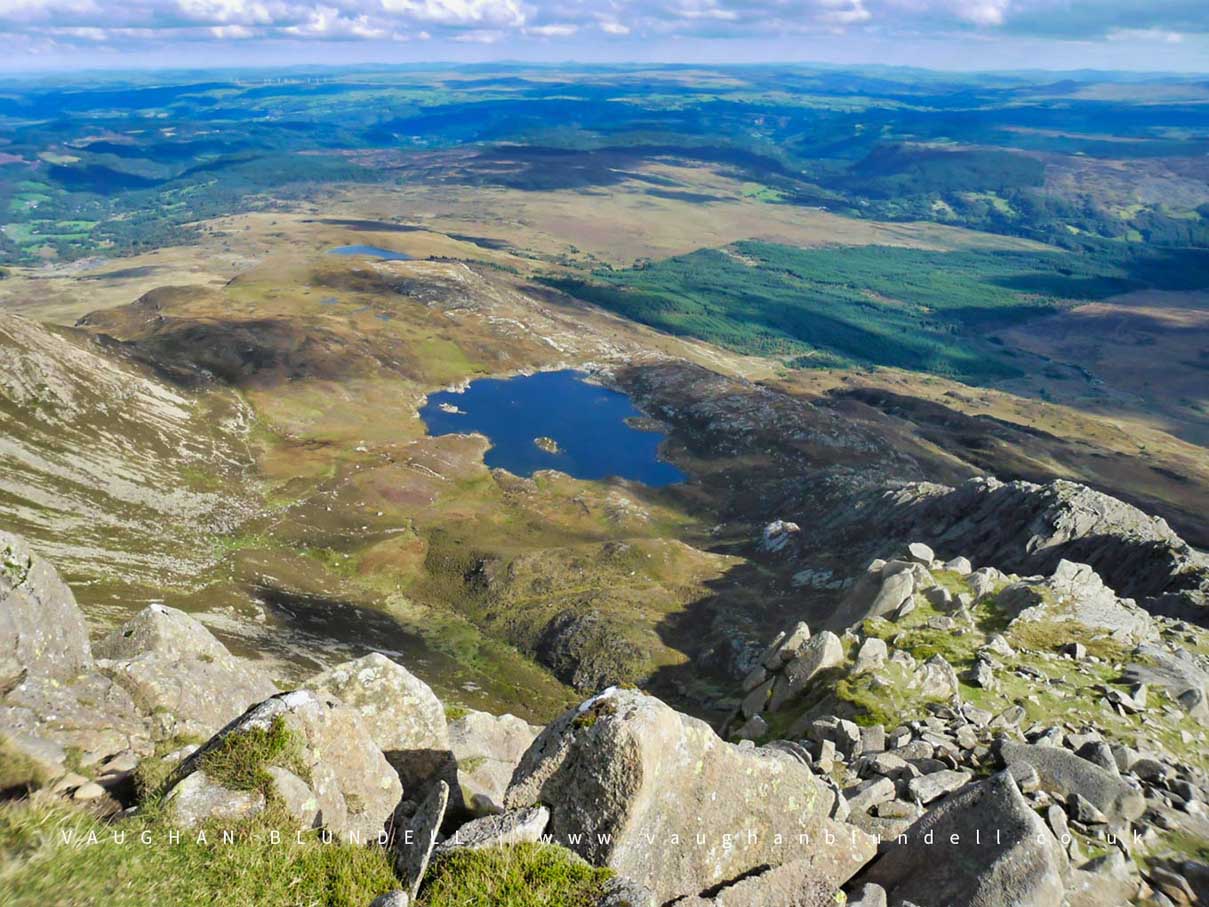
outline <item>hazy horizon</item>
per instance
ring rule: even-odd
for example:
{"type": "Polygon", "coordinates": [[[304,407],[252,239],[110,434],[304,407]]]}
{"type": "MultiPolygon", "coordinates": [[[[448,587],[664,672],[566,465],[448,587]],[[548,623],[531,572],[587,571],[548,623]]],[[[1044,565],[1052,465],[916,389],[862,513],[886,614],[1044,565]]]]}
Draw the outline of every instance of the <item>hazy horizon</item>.
{"type": "Polygon", "coordinates": [[[119,6],[94,0],[16,0],[0,5],[0,17],[11,51],[0,64],[4,72],[78,71],[96,69],[213,68],[247,66],[412,64],[533,63],[736,64],[754,63],[911,66],[939,71],[1093,70],[1196,74],[1209,72],[1209,17],[1201,4],[1182,0],[1064,0],[681,0],[548,3],[501,0],[132,0],[119,6]]]}

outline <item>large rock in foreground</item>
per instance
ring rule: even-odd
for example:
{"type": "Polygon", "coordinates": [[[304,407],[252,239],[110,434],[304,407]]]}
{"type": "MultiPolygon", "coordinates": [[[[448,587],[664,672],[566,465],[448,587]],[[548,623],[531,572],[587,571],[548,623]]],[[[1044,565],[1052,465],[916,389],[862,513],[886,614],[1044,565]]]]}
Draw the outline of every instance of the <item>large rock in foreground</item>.
{"type": "Polygon", "coordinates": [[[636,691],[610,689],[559,717],[538,736],[519,764],[504,800],[509,809],[543,804],[551,810],[550,835],[594,864],[605,866],[653,890],[660,903],[685,895],[696,895],[762,867],[775,866],[827,852],[833,859],[818,862],[823,882],[837,888],[873,854],[873,840],[863,833],[827,819],[835,795],[817,782],[809,770],[786,752],[741,747],[723,742],[706,723],[677,712],[655,698],[636,691]]]}
{"type": "Polygon", "coordinates": [[[52,565],[34,553],[21,537],[0,531],[0,682],[17,678],[24,674],[60,680],[70,680],[93,667],[85,621],[71,591],[62,581],[52,565]]]}
{"type": "Polygon", "coordinates": [[[423,785],[438,775],[452,774],[452,759],[443,705],[429,687],[402,666],[378,652],[334,667],[314,677],[306,683],[306,688],[330,694],[357,711],[374,741],[398,775],[409,797],[413,797],[413,788],[423,785]]]}
{"type": "MultiPolygon", "coordinates": [[[[402,799],[402,786],[357,712],[329,696],[307,689],[277,695],[251,708],[186,759],[173,779],[178,788],[195,772],[206,770],[209,782],[206,786],[206,801],[227,804],[240,799],[215,788],[222,788],[222,753],[239,746],[240,734],[261,740],[280,726],[289,734],[284,747],[257,746],[261,752],[271,752],[258,767],[272,778],[272,787],[303,828],[323,826],[344,840],[372,841],[384,828],[402,799]]],[[[188,800],[196,814],[197,796],[188,800]]]]}
{"type": "Polygon", "coordinates": [[[66,774],[69,752],[80,766],[91,768],[113,756],[128,752],[144,754],[152,749],[145,720],[137,713],[129,694],[95,671],[85,620],[71,592],[51,564],[35,554],[21,537],[0,531],[0,734],[21,753],[34,760],[50,779],[66,774]]]}
{"type": "Polygon", "coordinates": [[[922,907],[1054,907],[1064,902],[1064,877],[1069,868],[1065,853],[1039,817],[1031,809],[1008,772],[1004,772],[949,796],[906,830],[906,843],[888,842],[886,852],[862,876],[862,880],[879,884],[887,890],[891,906],[910,902],[922,907]]]}
{"type": "Polygon", "coordinates": [[[165,739],[177,734],[211,736],[247,709],[278,691],[268,676],[253,665],[232,655],[202,624],[183,611],[153,603],[96,645],[97,668],[127,691],[141,711],[154,717],[157,733],[165,739]]]}

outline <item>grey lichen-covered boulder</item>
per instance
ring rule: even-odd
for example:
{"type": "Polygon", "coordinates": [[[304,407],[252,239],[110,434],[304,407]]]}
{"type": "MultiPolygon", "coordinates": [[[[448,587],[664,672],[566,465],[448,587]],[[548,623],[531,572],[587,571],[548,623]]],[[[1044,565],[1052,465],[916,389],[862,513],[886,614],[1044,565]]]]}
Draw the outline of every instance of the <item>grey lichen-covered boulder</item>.
{"type": "Polygon", "coordinates": [[[457,787],[454,792],[454,800],[471,815],[488,815],[503,811],[504,796],[513,774],[522,757],[542,729],[510,714],[498,716],[478,711],[470,711],[448,724],[449,746],[456,762],[457,787]]]}
{"type": "Polygon", "coordinates": [[[651,889],[660,903],[685,895],[695,895],[760,867],[777,866],[821,852],[835,854],[836,866],[827,882],[836,888],[872,854],[872,840],[855,829],[840,828],[828,818],[834,796],[802,764],[784,751],[735,746],[721,740],[706,723],[677,712],[657,699],[637,691],[612,688],[560,716],[539,735],[518,765],[504,802],[509,809],[545,804],[552,815],[547,834],[596,865],[606,866],[651,889]]]}
{"type": "Polygon", "coordinates": [[[1036,769],[1042,789],[1065,798],[1077,793],[1112,821],[1120,820],[1131,821],[1140,817],[1145,809],[1145,801],[1141,792],[1124,781],[1120,777],[1063,748],[1025,744],[1003,739],[998,743],[998,756],[1007,767],[1022,763],[1036,769]]]}
{"type": "Polygon", "coordinates": [[[39,762],[50,777],[66,774],[67,752],[73,752],[79,765],[86,768],[96,765],[117,754],[129,751],[139,755],[148,755],[153,747],[146,722],[138,713],[129,695],[121,688],[100,674],[88,672],[69,682],[33,675],[29,675],[7,691],[0,702],[0,733],[18,749],[39,762]]]}
{"type": "Polygon", "coordinates": [[[313,677],[305,684],[306,688],[328,693],[358,712],[371,736],[396,772],[408,793],[439,776],[444,777],[453,771],[449,737],[443,705],[428,685],[397,663],[379,653],[372,653],[361,658],[338,665],[313,677]]]}
{"type": "Polygon", "coordinates": [[[1064,851],[1040,818],[1032,811],[1008,772],[1002,772],[946,798],[907,829],[905,841],[888,841],[884,853],[861,876],[861,881],[875,883],[886,889],[891,906],[911,902],[922,907],[1055,907],[1063,902],[1064,880],[1070,868],[1064,851]]]}
{"type": "Polygon", "coordinates": [[[71,592],[50,563],[35,554],[21,537],[0,531],[0,731],[13,747],[37,763],[48,779],[66,774],[67,752],[74,752],[81,766],[89,767],[126,750],[142,756],[152,749],[147,726],[125,691],[95,671],[85,620],[71,592]]]}
{"type": "Polygon", "coordinates": [[[315,808],[298,810],[299,827],[308,828],[320,824],[343,840],[369,841],[376,838],[392,817],[402,797],[402,787],[397,776],[374,741],[358,712],[328,695],[307,689],[279,694],[256,705],[229,724],[182,762],[172,780],[174,790],[221,753],[225,741],[236,735],[272,731],[279,720],[291,743],[280,755],[280,763],[269,757],[262,769],[283,768],[309,788],[311,797],[295,785],[277,791],[289,802],[305,804],[313,798],[315,808]]]}
{"type": "Polygon", "coordinates": [[[139,710],[155,718],[157,735],[166,738],[176,735],[210,736],[251,706],[278,692],[268,675],[252,663],[235,657],[198,621],[181,610],[154,603],[108,635],[95,648],[98,669],[129,693],[139,710]]]}
{"type": "Polygon", "coordinates": [[[33,552],[21,537],[0,530],[0,681],[6,686],[24,674],[59,680],[70,680],[93,667],[85,621],[72,593],[51,564],[33,552]]]}
{"type": "Polygon", "coordinates": [[[744,878],[719,890],[710,897],[691,897],[676,902],[677,907],[837,907],[841,902],[837,894],[837,888],[827,881],[814,875],[813,867],[805,861],[794,861],[744,878]]]}
{"type": "Polygon", "coordinates": [[[595,907],[658,907],[654,893],[645,886],[623,876],[614,876],[605,882],[603,892],[595,907]]]}
{"type": "Polygon", "coordinates": [[[829,631],[824,631],[805,643],[799,655],[787,663],[773,686],[768,710],[773,712],[808,687],[819,673],[839,666],[844,660],[844,649],[839,637],[829,631]]]}

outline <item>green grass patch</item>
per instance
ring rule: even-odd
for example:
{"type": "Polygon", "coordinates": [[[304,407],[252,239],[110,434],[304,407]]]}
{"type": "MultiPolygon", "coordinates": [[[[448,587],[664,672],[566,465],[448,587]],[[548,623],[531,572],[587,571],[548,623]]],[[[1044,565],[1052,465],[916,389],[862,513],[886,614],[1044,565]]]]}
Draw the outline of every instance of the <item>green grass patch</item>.
{"type": "Polygon", "coordinates": [[[609,870],[592,867],[565,849],[548,845],[526,843],[514,846],[476,850],[458,850],[434,862],[418,902],[419,907],[592,907],[600,897],[605,883],[613,875],[609,870]]]}
{"type": "Polygon", "coordinates": [[[469,714],[469,710],[462,706],[448,703],[444,705],[444,714],[447,722],[453,722],[465,717],[469,714]]]}
{"type": "Polygon", "coordinates": [[[45,771],[40,765],[17,748],[6,737],[0,737],[0,795],[8,795],[36,790],[44,785],[50,780],[45,771]]]}
{"type": "Polygon", "coordinates": [[[301,745],[282,717],[278,715],[267,728],[251,728],[229,734],[214,748],[200,757],[198,767],[215,782],[231,790],[259,790],[269,798],[272,788],[272,779],[265,770],[270,764],[285,768],[309,782],[309,772],[301,756],[301,745]]]}
{"type": "Polygon", "coordinates": [[[115,823],[106,823],[66,804],[23,801],[0,805],[0,884],[6,907],[100,907],[142,907],[149,904],[170,904],[174,907],[209,907],[216,903],[271,907],[366,907],[376,896],[400,886],[387,853],[381,848],[322,842],[316,833],[297,836],[285,816],[272,812],[242,823],[204,828],[206,839],[200,842],[197,830],[183,832],[179,843],[169,843],[169,822],[155,809],[115,823]],[[235,833],[235,843],[223,843],[222,829],[235,833]],[[125,843],[114,843],[114,833],[125,834],[125,843]],[[139,840],[142,833],[149,835],[150,845],[139,840]]]}
{"type": "Polygon", "coordinates": [[[1006,635],[1009,643],[1017,648],[1053,652],[1070,643],[1083,643],[1089,654],[1119,665],[1126,661],[1130,648],[1110,638],[1097,637],[1085,626],[1074,621],[1037,621],[1017,621],[1006,635]]]}

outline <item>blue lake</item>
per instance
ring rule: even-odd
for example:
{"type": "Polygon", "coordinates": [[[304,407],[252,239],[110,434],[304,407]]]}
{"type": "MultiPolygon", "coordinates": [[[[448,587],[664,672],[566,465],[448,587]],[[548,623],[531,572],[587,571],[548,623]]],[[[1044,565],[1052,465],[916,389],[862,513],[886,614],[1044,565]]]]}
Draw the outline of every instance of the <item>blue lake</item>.
{"type": "Polygon", "coordinates": [[[412,256],[405,253],[370,245],[357,244],[337,247],[328,250],[328,254],[366,256],[386,260],[411,260],[412,256]]]}
{"type": "Polygon", "coordinates": [[[478,432],[486,436],[492,445],[485,455],[486,465],[526,477],[541,469],[556,469],[579,479],[625,478],[656,487],[684,481],[686,477],[675,467],[659,459],[657,448],[665,435],[633,428],[625,420],[643,417],[626,395],[583,380],[584,374],[568,370],[502,379],[475,379],[464,392],[442,392],[431,395],[419,412],[431,435],[478,432]],[[542,449],[537,439],[552,439],[558,450],[542,449]]]}

